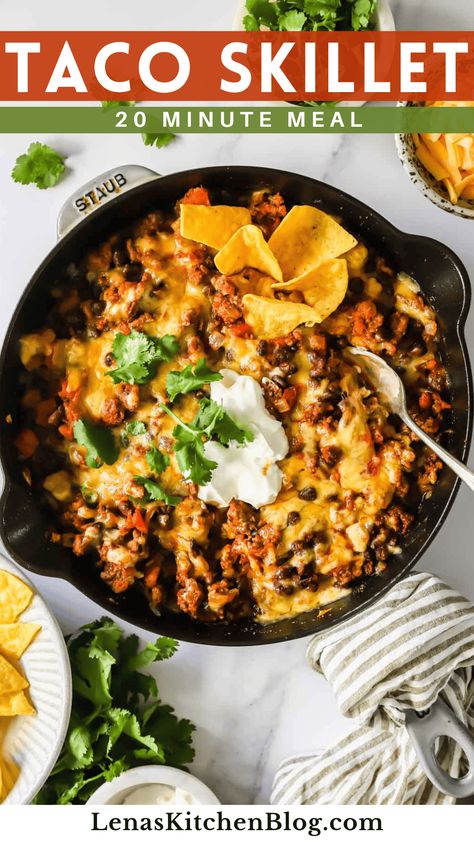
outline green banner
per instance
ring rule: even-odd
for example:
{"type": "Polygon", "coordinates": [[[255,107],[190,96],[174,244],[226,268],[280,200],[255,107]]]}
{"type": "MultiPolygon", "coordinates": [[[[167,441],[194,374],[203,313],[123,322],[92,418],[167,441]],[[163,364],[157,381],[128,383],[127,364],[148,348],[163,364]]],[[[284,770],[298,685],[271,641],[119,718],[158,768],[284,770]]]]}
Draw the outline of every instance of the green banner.
{"type": "Polygon", "coordinates": [[[0,133],[113,133],[160,132],[216,134],[225,133],[249,134],[296,133],[310,134],[325,133],[347,133],[474,132],[474,107],[403,107],[389,106],[339,107],[335,105],[305,106],[263,106],[259,105],[239,106],[170,106],[160,107],[120,106],[104,108],[100,106],[45,106],[0,106],[0,133]]]}

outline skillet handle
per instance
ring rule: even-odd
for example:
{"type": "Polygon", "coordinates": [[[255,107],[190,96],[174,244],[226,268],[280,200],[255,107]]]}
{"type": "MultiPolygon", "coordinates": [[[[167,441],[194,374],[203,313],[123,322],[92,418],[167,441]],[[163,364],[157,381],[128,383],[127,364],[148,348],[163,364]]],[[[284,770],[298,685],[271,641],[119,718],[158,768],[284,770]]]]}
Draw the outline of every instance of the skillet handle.
{"type": "Polygon", "coordinates": [[[467,728],[454,714],[446,703],[439,696],[434,705],[427,711],[420,714],[411,709],[406,712],[406,727],[412,741],[420,763],[425,773],[433,785],[442,792],[457,799],[470,797],[474,795],[474,737],[467,728]],[[454,740],[462,749],[468,759],[468,772],[460,779],[453,778],[439,766],[435,753],[435,743],[438,737],[447,736],[454,740]]]}
{"type": "Polygon", "coordinates": [[[64,203],[59,213],[57,225],[58,240],[71,230],[84,218],[105,204],[111,201],[117,196],[141,184],[157,179],[161,176],[149,168],[138,165],[127,165],[114,168],[102,173],[84,185],[64,203]]]}

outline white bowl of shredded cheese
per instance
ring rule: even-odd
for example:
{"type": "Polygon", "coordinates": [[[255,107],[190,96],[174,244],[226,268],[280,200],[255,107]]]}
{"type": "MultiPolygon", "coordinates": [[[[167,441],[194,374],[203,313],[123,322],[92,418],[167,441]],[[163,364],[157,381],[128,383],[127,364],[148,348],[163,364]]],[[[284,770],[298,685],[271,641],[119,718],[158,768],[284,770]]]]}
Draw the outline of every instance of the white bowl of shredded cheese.
{"type": "Polygon", "coordinates": [[[87,802],[91,805],[219,805],[219,801],[212,791],[200,780],[187,772],[171,767],[153,765],[134,768],[123,773],[113,780],[100,786],[87,802]]]}

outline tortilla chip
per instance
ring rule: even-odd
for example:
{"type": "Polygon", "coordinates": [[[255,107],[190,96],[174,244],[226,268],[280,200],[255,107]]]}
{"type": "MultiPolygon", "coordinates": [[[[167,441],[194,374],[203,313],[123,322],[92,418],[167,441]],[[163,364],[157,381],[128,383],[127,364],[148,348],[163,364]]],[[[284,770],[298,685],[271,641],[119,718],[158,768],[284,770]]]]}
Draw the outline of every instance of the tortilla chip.
{"type": "Polygon", "coordinates": [[[278,281],[282,281],[283,277],[281,269],[268,244],[265,240],[261,230],[256,225],[246,225],[239,228],[215,257],[214,261],[218,271],[225,275],[230,275],[238,273],[249,267],[256,269],[278,281]]]}
{"type": "Polygon", "coordinates": [[[346,260],[336,258],[329,261],[318,268],[310,271],[290,281],[273,285],[274,288],[285,290],[298,290],[302,292],[306,303],[312,307],[317,317],[315,321],[319,323],[325,320],[342,302],[346,294],[348,286],[348,270],[346,260]]]}
{"type": "Polygon", "coordinates": [[[180,232],[183,237],[206,245],[216,249],[222,249],[235,232],[244,225],[251,224],[251,215],[248,208],[222,205],[210,206],[203,205],[181,204],[180,232]]]}
{"type": "Polygon", "coordinates": [[[34,638],[41,629],[40,625],[29,623],[10,623],[12,624],[0,625],[0,653],[8,658],[20,659],[23,654],[29,646],[34,638]]]}
{"type": "Polygon", "coordinates": [[[33,596],[33,592],[30,587],[17,577],[5,571],[0,570],[0,623],[13,623],[17,618],[28,606],[33,596]]]}
{"type": "Polygon", "coordinates": [[[19,770],[14,761],[10,758],[0,758],[0,779],[2,786],[0,792],[0,803],[5,800],[15,785],[19,776],[19,770]]]}
{"type": "Polygon", "coordinates": [[[287,281],[304,274],[322,265],[333,258],[338,257],[346,252],[357,244],[357,240],[343,228],[329,215],[311,206],[302,205],[293,207],[274,232],[269,241],[269,245],[283,272],[283,279],[287,281]]]}
{"type": "Polygon", "coordinates": [[[2,655],[0,655],[0,700],[6,694],[14,693],[23,689],[29,686],[28,682],[20,672],[2,655]]]}
{"type": "Polygon", "coordinates": [[[290,333],[301,324],[314,325],[317,320],[314,310],[309,305],[280,300],[264,298],[260,296],[249,294],[243,297],[242,301],[246,323],[250,325],[256,337],[270,339],[285,336],[290,333]]]}
{"type": "Polygon", "coordinates": [[[19,691],[19,692],[0,695],[0,717],[12,717],[22,715],[32,715],[37,713],[23,690],[19,691]]]}

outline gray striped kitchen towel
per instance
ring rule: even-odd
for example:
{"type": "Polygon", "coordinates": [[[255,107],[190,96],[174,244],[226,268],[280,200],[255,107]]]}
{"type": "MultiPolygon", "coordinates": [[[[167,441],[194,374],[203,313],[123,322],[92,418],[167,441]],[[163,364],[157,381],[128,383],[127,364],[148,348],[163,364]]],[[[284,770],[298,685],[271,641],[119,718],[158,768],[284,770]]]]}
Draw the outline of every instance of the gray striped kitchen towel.
{"type": "MultiPolygon", "coordinates": [[[[294,757],[283,762],[275,777],[271,801],[276,804],[450,804],[453,799],[437,790],[426,778],[404,725],[404,710],[412,708],[420,712],[430,707],[440,694],[461,721],[474,731],[474,605],[433,575],[426,573],[415,573],[394,586],[386,596],[358,616],[314,638],[309,644],[307,655],[310,665],[330,682],[342,714],[355,720],[356,726],[352,732],[327,750],[294,757]]],[[[454,777],[464,774],[462,754],[446,740],[441,749],[442,767],[454,777]]]]}

